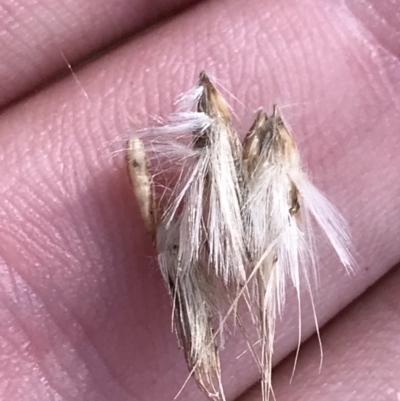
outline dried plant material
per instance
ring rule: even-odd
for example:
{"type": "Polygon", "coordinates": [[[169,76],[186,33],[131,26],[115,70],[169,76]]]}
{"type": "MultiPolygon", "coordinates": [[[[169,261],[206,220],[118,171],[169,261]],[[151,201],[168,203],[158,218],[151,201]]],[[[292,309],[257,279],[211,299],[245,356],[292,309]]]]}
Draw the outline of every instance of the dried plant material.
{"type": "Polygon", "coordinates": [[[326,235],[345,268],[350,270],[354,263],[350,251],[350,241],[345,222],[337,211],[311,183],[302,169],[298,151],[289,128],[280,115],[279,109],[276,105],[270,118],[262,109],[258,113],[256,119],[244,142],[243,158],[247,186],[246,225],[249,239],[247,244],[252,260],[256,263],[264,256],[264,262],[260,265],[253,284],[253,291],[258,321],[258,326],[261,343],[262,389],[266,398],[271,388],[271,364],[276,318],[282,311],[285,298],[285,290],[288,277],[292,282],[300,299],[300,284],[304,281],[310,289],[310,279],[317,276],[314,239],[311,221],[311,216],[326,235]],[[277,238],[277,243],[269,255],[264,255],[268,245],[277,238]]]}
{"type": "Polygon", "coordinates": [[[147,230],[155,237],[157,215],[156,217],[157,209],[154,203],[154,189],[152,183],[152,179],[148,169],[148,162],[142,141],[134,138],[128,142],[128,146],[126,154],[126,163],[131,181],[141,213],[146,225],[147,230]]]}
{"type": "Polygon", "coordinates": [[[161,223],[157,236],[158,242],[159,262],[163,276],[173,302],[174,318],[175,327],[179,342],[183,349],[188,366],[200,388],[211,398],[224,399],[222,389],[219,356],[211,321],[213,317],[212,307],[216,284],[215,280],[208,282],[208,274],[202,265],[193,265],[190,271],[186,273],[179,272],[179,230],[181,222],[179,220],[172,222],[168,229],[161,223]]]}
{"type": "Polygon", "coordinates": [[[197,87],[180,97],[178,112],[170,117],[166,124],[146,131],[150,143],[145,146],[139,138],[132,139],[128,145],[127,157],[128,169],[143,216],[150,231],[157,227],[154,236],[161,270],[173,302],[174,320],[178,337],[183,347],[188,365],[200,387],[210,397],[223,399],[217,341],[213,326],[221,328],[218,332],[221,346],[223,342],[223,309],[246,280],[246,251],[243,234],[241,175],[241,145],[231,124],[229,111],[225,101],[210,81],[206,74],[202,73],[197,87]],[[168,158],[173,170],[178,162],[180,170],[176,182],[169,191],[157,191],[149,188],[149,183],[156,181],[151,173],[147,172],[146,149],[151,159],[158,160],[160,154],[168,158]],[[191,141],[186,144],[182,134],[191,134],[191,141]]]}
{"type": "Polygon", "coordinates": [[[346,269],[350,270],[353,264],[345,221],[336,210],[310,182],[301,167],[298,151],[289,128],[284,122],[276,105],[271,117],[261,109],[242,146],[232,125],[227,104],[203,71],[197,86],[179,98],[177,111],[162,126],[143,130],[143,140],[138,136],[129,141],[126,160],[130,177],[146,226],[153,237],[161,271],[172,300],[174,325],[190,371],[201,389],[211,399],[224,400],[218,349],[223,346],[225,325],[229,314],[239,323],[251,351],[261,371],[263,398],[268,400],[271,390],[271,371],[276,318],[283,310],[287,277],[291,280],[297,290],[299,303],[301,282],[305,282],[309,290],[311,280],[317,276],[312,218],[325,233],[346,269]],[[260,357],[248,339],[237,309],[238,302],[242,297],[245,301],[256,323],[261,347],[260,357]]]}

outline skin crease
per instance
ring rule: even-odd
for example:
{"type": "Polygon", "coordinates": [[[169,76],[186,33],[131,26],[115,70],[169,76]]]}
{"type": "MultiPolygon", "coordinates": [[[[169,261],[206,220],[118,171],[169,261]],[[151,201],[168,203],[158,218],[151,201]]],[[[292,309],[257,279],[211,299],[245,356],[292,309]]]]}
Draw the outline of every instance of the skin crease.
{"type": "MultiPolygon", "coordinates": [[[[398,131],[400,112],[399,14],[400,1],[303,1],[229,1],[203,2],[99,57],[66,78],[45,87],[33,96],[19,99],[0,116],[1,191],[0,204],[0,400],[119,400],[172,400],[187,377],[187,369],[170,326],[171,307],[154,259],[152,245],[139,215],[122,159],[123,144],[132,129],[145,127],[153,117],[173,111],[172,99],[195,84],[199,71],[205,67],[220,79],[220,83],[244,103],[229,99],[243,125],[243,135],[259,106],[270,108],[273,102],[279,102],[297,140],[303,160],[314,182],[343,213],[351,226],[359,268],[349,278],[323,241],[320,247],[320,283],[314,295],[319,323],[324,324],[400,261],[399,194],[400,141],[398,131]]],[[[318,375],[319,354],[313,342],[303,347],[294,383],[289,387],[291,360],[278,367],[274,380],[278,400],[300,399],[317,400],[354,399],[355,390],[366,400],[397,400],[400,362],[398,355],[399,308],[395,298],[400,278],[396,272],[366,293],[358,304],[334,320],[323,334],[326,368],[318,375]],[[370,330],[371,336],[365,350],[384,348],[385,352],[361,352],[357,340],[370,330]],[[357,371],[367,363],[371,370],[357,371]],[[340,354],[346,353],[349,365],[340,354]]],[[[226,396],[231,401],[250,389],[260,376],[239,334],[230,338],[222,355],[226,396]]],[[[289,289],[286,311],[278,328],[275,357],[278,362],[297,347],[297,304],[295,294],[289,289]]],[[[307,339],[315,330],[309,298],[302,297],[302,336],[307,339]]],[[[22,75],[25,84],[14,89],[3,77],[9,100],[42,83],[22,75]]],[[[187,384],[180,399],[205,399],[192,381],[187,384]]],[[[48,73],[58,69],[51,66],[54,58],[37,60],[48,73]]],[[[256,389],[249,390],[246,400],[260,399],[256,389]]],[[[74,31],[67,32],[63,40],[75,42],[74,31]]],[[[55,33],[67,16],[59,13],[55,33]]],[[[78,51],[76,59],[88,54],[88,48],[78,51]]],[[[34,55],[33,49],[25,49],[27,60],[34,55]]],[[[54,48],[63,48],[54,34],[54,48]]]]}
{"type": "Polygon", "coordinates": [[[0,42],[1,46],[0,79],[2,90],[0,94],[0,107],[53,79],[55,74],[65,73],[67,65],[65,58],[72,64],[81,62],[97,52],[125,37],[143,29],[151,23],[156,22],[194,2],[193,0],[154,0],[150,2],[143,0],[98,0],[94,1],[68,0],[59,1],[7,0],[0,3],[0,42]]]}

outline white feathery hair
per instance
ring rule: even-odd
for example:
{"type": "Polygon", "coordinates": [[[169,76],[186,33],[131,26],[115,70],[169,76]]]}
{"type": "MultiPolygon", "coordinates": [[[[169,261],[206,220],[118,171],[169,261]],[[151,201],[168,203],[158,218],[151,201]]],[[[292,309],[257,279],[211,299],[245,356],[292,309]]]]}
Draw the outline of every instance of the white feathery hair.
{"type": "Polygon", "coordinates": [[[276,105],[271,116],[260,110],[242,145],[231,123],[228,105],[203,71],[196,86],[178,98],[176,103],[177,109],[161,126],[145,129],[127,143],[127,165],[138,203],[147,226],[153,237],[162,274],[172,300],[174,325],[179,341],[183,348],[189,369],[199,386],[209,398],[224,401],[218,346],[223,347],[224,326],[229,315],[238,321],[252,354],[261,370],[263,399],[267,400],[272,392],[271,373],[276,320],[283,310],[288,278],[296,289],[300,309],[300,289],[305,280],[314,309],[310,283],[317,278],[316,246],[313,231],[314,222],[326,236],[347,271],[351,271],[355,263],[351,255],[351,243],[346,222],[335,208],[313,185],[302,168],[299,153],[288,125],[283,120],[276,105]],[[238,301],[243,297],[251,312],[257,327],[261,348],[260,358],[250,342],[237,310],[238,301]]]}
{"type": "MultiPolygon", "coordinates": [[[[128,157],[128,166],[138,165],[132,161],[148,158],[148,177],[152,187],[161,186],[161,194],[149,189],[143,192],[153,194],[155,212],[141,211],[149,219],[155,219],[153,235],[159,257],[159,265],[172,298],[175,327],[180,341],[184,349],[189,368],[202,390],[210,397],[224,400],[220,374],[218,349],[216,339],[218,333],[220,347],[223,343],[223,305],[227,305],[246,280],[246,247],[243,239],[242,192],[241,144],[231,124],[228,105],[206,75],[202,72],[197,86],[178,98],[176,111],[161,126],[142,130],[143,140],[137,138],[131,141],[130,149],[134,148],[131,142],[140,141],[145,156],[128,157]],[[163,163],[177,173],[176,182],[167,190],[157,183],[163,163]],[[213,325],[219,329],[214,333],[213,325]],[[162,162],[162,158],[167,159],[167,163],[162,162]]],[[[134,172],[130,171],[132,182],[138,181],[134,172]]],[[[140,193],[144,190],[135,191],[140,200],[140,193]]],[[[167,176],[172,171],[164,171],[167,176]]]]}
{"type": "Polygon", "coordinates": [[[252,287],[256,308],[261,344],[262,389],[264,398],[268,398],[271,389],[271,371],[276,317],[282,313],[288,277],[296,289],[299,304],[301,284],[305,280],[310,291],[310,279],[317,277],[315,246],[311,217],[327,237],[345,268],[350,272],[355,263],[351,255],[351,244],[346,222],[339,213],[309,180],[302,168],[298,151],[288,125],[282,119],[279,109],[275,105],[272,117],[268,117],[262,109],[258,112],[256,120],[244,141],[244,161],[247,190],[247,199],[245,204],[247,229],[249,233],[248,247],[253,263],[258,270],[252,287]],[[276,244],[269,253],[265,254],[267,248],[275,240],[276,244]]]}

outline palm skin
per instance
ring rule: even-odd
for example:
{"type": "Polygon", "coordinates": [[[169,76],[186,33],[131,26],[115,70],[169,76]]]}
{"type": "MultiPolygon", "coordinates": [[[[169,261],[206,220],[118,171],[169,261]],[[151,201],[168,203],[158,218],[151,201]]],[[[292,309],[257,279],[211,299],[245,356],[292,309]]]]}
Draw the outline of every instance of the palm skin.
{"type": "MultiPolygon", "coordinates": [[[[55,1],[4,2],[0,5],[3,37],[0,76],[3,112],[0,118],[1,176],[0,223],[0,316],[0,400],[97,400],[172,400],[188,375],[183,356],[170,327],[171,306],[157,269],[154,252],[131,191],[120,151],[131,130],[148,125],[150,117],[171,112],[173,98],[195,83],[199,70],[208,69],[243,103],[231,101],[246,130],[256,108],[278,102],[290,122],[308,171],[316,184],[342,212],[351,225],[359,268],[353,277],[348,277],[327,246],[321,248],[320,282],[315,298],[320,326],[325,323],[381,277],[400,260],[399,192],[400,140],[398,129],[400,114],[399,1],[358,0],[328,1],[212,1],[189,5],[190,1],[152,2],[150,8],[144,0],[101,0],[92,5],[82,0],[55,1]],[[64,59],[76,64],[91,59],[72,76],[64,59]],[[152,29],[137,33],[156,21],[160,23],[152,29]]],[[[320,358],[317,342],[311,339],[302,349],[294,381],[289,385],[293,360],[289,357],[278,366],[273,378],[277,400],[397,400],[400,364],[398,335],[400,328],[397,288],[400,284],[400,275],[395,269],[322,330],[324,353],[322,372],[318,373],[320,358]]],[[[238,358],[246,347],[239,335],[231,337],[222,355],[227,399],[259,400],[257,369],[248,353],[238,358]]],[[[278,332],[275,355],[277,364],[297,347],[297,302],[291,290],[278,332]]],[[[315,333],[311,308],[305,296],[303,308],[303,339],[315,333]]],[[[181,399],[205,399],[192,381],[185,388],[181,399]]]]}

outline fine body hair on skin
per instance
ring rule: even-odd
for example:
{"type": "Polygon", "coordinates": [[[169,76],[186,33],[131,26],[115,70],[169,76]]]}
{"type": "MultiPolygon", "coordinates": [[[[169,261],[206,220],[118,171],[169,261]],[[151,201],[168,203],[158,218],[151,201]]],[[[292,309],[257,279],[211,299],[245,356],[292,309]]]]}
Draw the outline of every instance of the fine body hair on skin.
{"type": "Polygon", "coordinates": [[[177,109],[161,126],[141,130],[127,143],[126,162],[128,171],[141,213],[154,242],[162,275],[172,301],[174,327],[190,371],[200,388],[211,399],[225,401],[218,350],[223,348],[226,320],[231,316],[241,329],[256,362],[260,369],[263,399],[267,400],[272,392],[271,377],[275,321],[283,309],[288,278],[297,290],[299,305],[301,284],[305,283],[311,295],[311,282],[317,276],[316,247],[313,226],[317,225],[325,234],[346,270],[350,272],[355,263],[350,253],[351,245],[346,223],[339,213],[311,183],[302,168],[298,151],[289,128],[276,105],[270,117],[261,108],[242,145],[232,125],[227,103],[206,74],[201,72],[197,86],[178,98],[177,109]],[[237,306],[240,299],[244,300],[255,322],[260,346],[256,349],[248,339],[237,306]]]}

